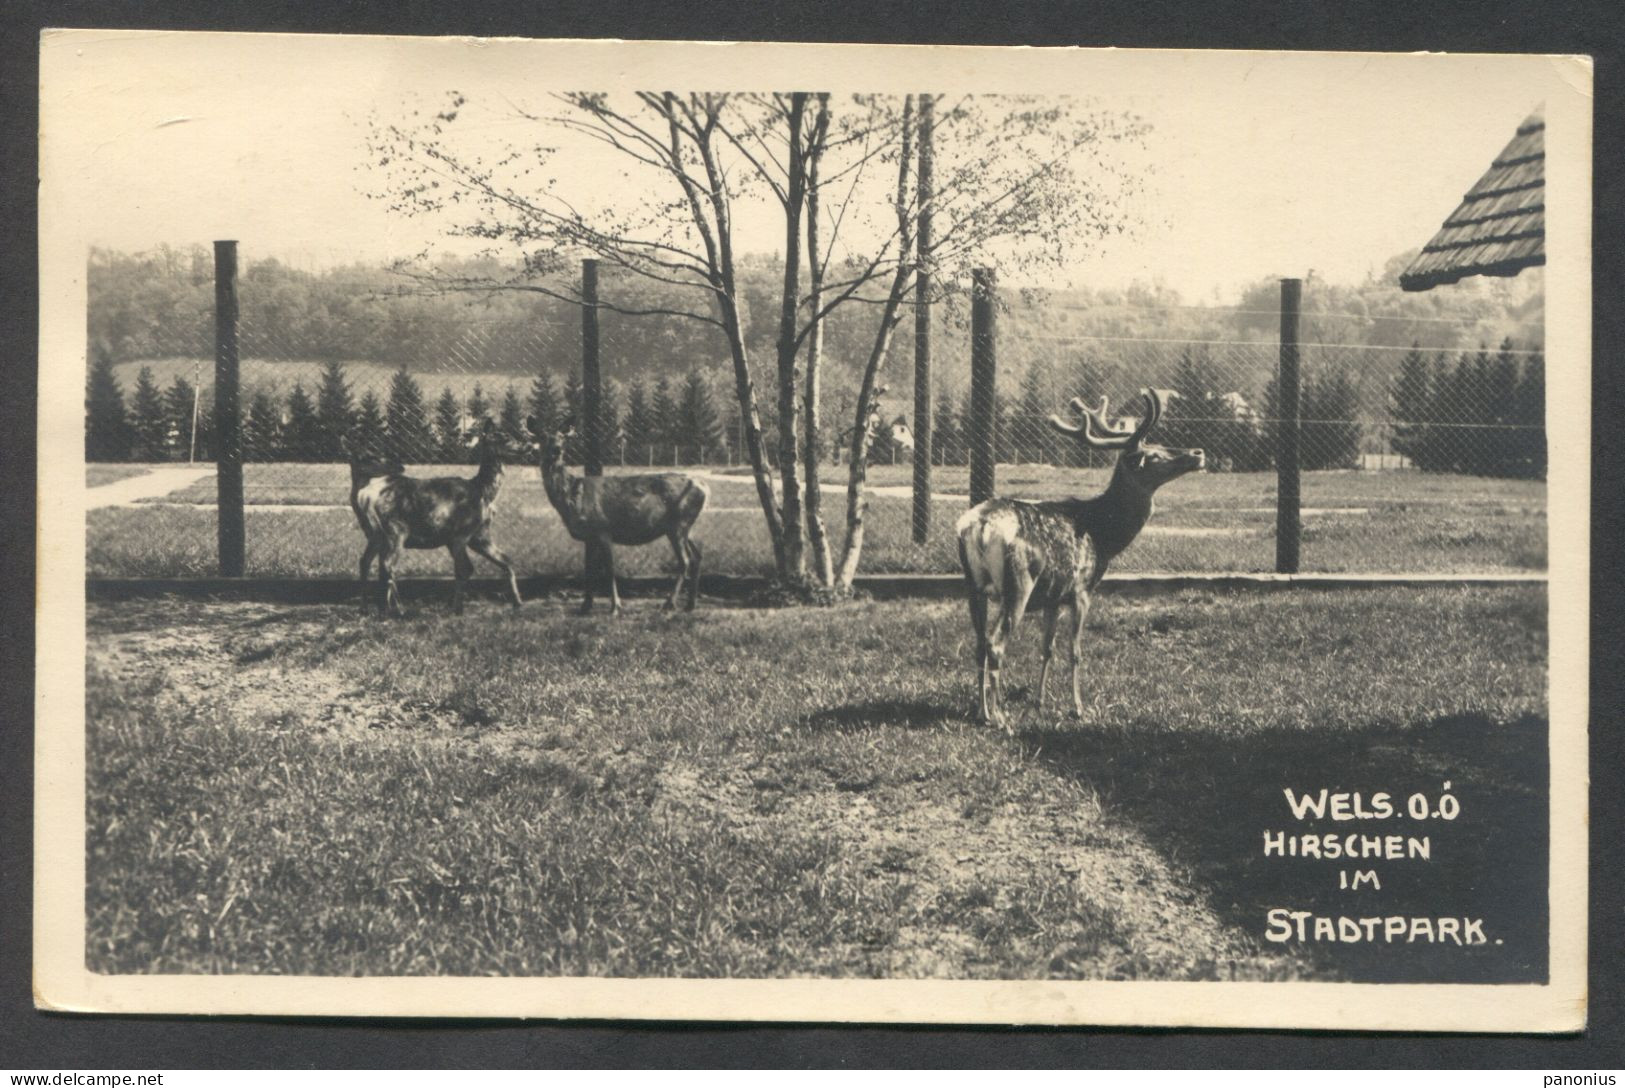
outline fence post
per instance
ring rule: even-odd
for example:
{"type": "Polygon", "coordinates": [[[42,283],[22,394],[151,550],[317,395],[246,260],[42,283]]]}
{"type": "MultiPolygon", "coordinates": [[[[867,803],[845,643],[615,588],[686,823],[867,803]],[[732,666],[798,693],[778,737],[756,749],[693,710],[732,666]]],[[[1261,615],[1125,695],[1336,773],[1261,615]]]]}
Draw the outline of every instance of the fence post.
{"type": "MultiPolygon", "coordinates": [[[[582,320],[581,394],[584,477],[601,477],[603,468],[601,442],[601,378],[599,360],[598,263],[595,258],[584,258],[582,262],[581,278],[582,320]]],[[[587,581],[589,600],[592,585],[604,568],[598,547],[589,542],[584,545],[584,576],[587,581]]]]}
{"type": "Polygon", "coordinates": [[[919,98],[919,134],[917,251],[919,259],[916,275],[915,350],[913,429],[914,435],[912,530],[915,544],[924,544],[928,538],[932,513],[934,400],[932,386],[930,320],[931,316],[929,259],[932,243],[933,151],[933,94],[920,94],[919,98]]]}
{"type": "Polygon", "coordinates": [[[971,359],[971,417],[969,421],[969,499],[973,506],[993,497],[996,488],[995,456],[996,323],[995,318],[996,276],[991,268],[976,268],[973,273],[971,359]]]}
{"type": "Polygon", "coordinates": [[[1278,573],[1293,574],[1299,571],[1301,534],[1300,491],[1300,425],[1299,316],[1302,284],[1300,279],[1286,278],[1281,281],[1280,335],[1278,388],[1277,457],[1278,491],[1276,569],[1278,573]]]}
{"type": "Polygon", "coordinates": [[[220,574],[226,577],[241,577],[245,570],[245,524],[240,409],[237,274],[237,243],[233,240],[217,240],[214,244],[215,288],[215,420],[216,429],[218,552],[220,574]]]}

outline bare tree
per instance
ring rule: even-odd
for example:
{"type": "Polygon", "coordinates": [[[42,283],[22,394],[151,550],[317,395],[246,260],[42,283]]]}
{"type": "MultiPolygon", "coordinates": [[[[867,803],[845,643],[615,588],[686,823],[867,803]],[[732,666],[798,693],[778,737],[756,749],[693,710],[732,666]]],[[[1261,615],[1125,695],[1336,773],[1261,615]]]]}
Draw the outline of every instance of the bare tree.
{"type": "MultiPolygon", "coordinates": [[[[905,98],[895,110],[896,169],[891,195],[893,256],[861,269],[859,289],[839,300],[869,303],[877,308],[875,329],[854,406],[848,465],[847,532],[837,573],[837,586],[850,589],[863,549],[868,450],[876,435],[878,376],[887,360],[894,330],[905,314],[905,301],[922,269],[936,297],[962,294],[975,264],[1001,265],[1031,273],[1060,269],[1093,242],[1127,229],[1134,220],[1127,203],[1139,185],[1132,167],[1106,152],[1109,145],[1140,140],[1147,128],[1132,115],[1086,110],[1075,102],[1014,97],[964,98],[933,114],[933,181],[928,211],[936,233],[923,257],[915,248],[919,189],[910,182],[918,97],[905,98]],[[877,296],[863,289],[884,282],[887,290],[877,296]]],[[[827,285],[828,290],[850,287],[850,283],[827,285]]]]}
{"type": "MultiPolygon", "coordinates": [[[[741,436],[782,579],[797,582],[805,576],[804,536],[812,541],[817,577],[827,584],[836,576],[819,510],[816,461],[823,321],[838,307],[863,303],[877,307],[877,327],[860,385],[848,488],[848,529],[837,581],[848,586],[861,556],[864,473],[874,390],[917,266],[912,237],[917,198],[910,185],[915,100],[857,95],[836,112],[828,95],[641,92],[622,102],[596,92],[554,95],[555,112],[542,116],[513,105],[514,116],[607,150],[647,183],[635,199],[578,207],[558,182],[560,149],[512,147],[489,158],[451,136],[467,102],[454,94],[446,108],[406,123],[374,122],[370,144],[383,179],[376,193],[402,214],[447,216],[448,232],[520,256],[515,273],[472,276],[418,264],[402,268],[429,289],[458,291],[529,290],[581,303],[569,273],[583,252],[597,256],[607,268],[703,297],[706,303],[629,306],[601,298],[596,305],[622,314],[686,318],[718,328],[732,357],[741,436]],[[783,261],[776,349],[778,495],[770,471],[746,341],[747,314],[736,269],[735,201],[769,191],[783,212],[783,261]],[[806,346],[805,388],[799,388],[797,362],[806,346]],[[802,289],[804,235],[807,290],[802,289]]],[[[1121,219],[1097,185],[1074,190],[1077,154],[1094,144],[1139,135],[1137,122],[1098,113],[1077,119],[1066,104],[966,98],[938,115],[937,130],[962,153],[939,156],[933,213],[941,228],[929,256],[936,282],[950,289],[975,257],[991,261],[1000,245],[1013,263],[1059,261],[1080,226],[1119,230],[1121,219]]]]}
{"type": "Polygon", "coordinates": [[[447,233],[517,250],[521,263],[512,275],[450,277],[432,267],[402,264],[401,270],[428,289],[458,291],[530,290],[578,303],[583,301],[566,274],[579,254],[591,253],[611,268],[660,284],[692,290],[710,299],[705,307],[658,306],[630,307],[600,298],[599,307],[628,315],[678,317],[716,326],[726,340],[732,361],[743,443],[782,577],[793,577],[800,546],[787,547],[782,510],[774,494],[745,339],[745,315],[735,261],[733,202],[743,186],[761,173],[728,160],[749,148],[753,119],[739,122],[732,95],[640,92],[624,105],[601,93],[575,92],[554,96],[557,112],[543,116],[512,106],[519,117],[617,151],[630,170],[651,178],[658,199],[591,210],[580,209],[549,179],[538,184],[534,172],[554,170],[554,147],[511,148],[492,159],[453,140],[450,134],[467,101],[454,93],[446,109],[409,123],[374,122],[369,144],[384,178],[376,193],[400,214],[449,216],[447,233]]]}

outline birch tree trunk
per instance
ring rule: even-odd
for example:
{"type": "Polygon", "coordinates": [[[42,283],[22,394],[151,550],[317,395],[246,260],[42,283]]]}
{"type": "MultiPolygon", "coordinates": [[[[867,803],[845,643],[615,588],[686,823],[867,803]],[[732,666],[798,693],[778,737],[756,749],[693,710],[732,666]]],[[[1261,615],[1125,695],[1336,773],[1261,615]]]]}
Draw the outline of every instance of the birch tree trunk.
{"type": "Polygon", "coordinates": [[[802,213],[806,199],[805,150],[802,126],[808,93],[793,92],[788,113],[786,184],[784,194],[785,246],[777,354],[779,458],[782,498],[782,560],[779,565],[780,578],[794,581],[804,580],[805,570],[797,406],[797,326],[800,280],[802,213]]]}
{"type": "Polygon", "coordinates": [[[847,534],[838,574],[838,586],[842,591],[850,590],[861,556],[864,541],[866,496],[867,454],[874,435],[874,403],[878,372],[886,358],[901,306],[914,271],[911,261],[914,239],[908,194],[913,125],[913,97],[905,99],[901,128],[901,145],[894,208],[898,224],[898,252],[896,264],[858,394],[850,452],[847,498],[847,534]]]}
{"type": "Polygon", "coordinates": [[[821,492],[819,458],[823,321],[821,314],[823,273],[819,226],[819,173],[823,136],[828,126],[828,95],[822,93],[819,97],[819,117],[814,129],[817,134],[808,151],[807,232],[807,254],[809,270],[808,292],[811,318],[807,338],[805,389],[803,400],[804,426],[805,514],[815,576],[821,586],[830,587],[834,582],[832,556],[821,513],[821,492]]]}
{"type": "Polygon", "coordinates": [[[843,590],[850,590],[861,558],[865,532],[867,457],[874,435],[874,400],[878,373],[888,353],[892,335],[898,321],[901,300],[905,293],[910,275],[908,268],[900,268],[892,283],[859,390],[849,455],[847,499],[847,533],[840,564],[837,585],[843,590]]]}
{"type": "Polygon", "coordinates": [[[754,392],[737,308],[731,294],[718,293],[724,327],[734,365],[741,430],[758,496],[773,544],[776,570],[782,575],[785,570],[785,557],[783,545],[783,528],[773,490],[773,481],[766,461],[764,441],[754,400],[754,392]]]}

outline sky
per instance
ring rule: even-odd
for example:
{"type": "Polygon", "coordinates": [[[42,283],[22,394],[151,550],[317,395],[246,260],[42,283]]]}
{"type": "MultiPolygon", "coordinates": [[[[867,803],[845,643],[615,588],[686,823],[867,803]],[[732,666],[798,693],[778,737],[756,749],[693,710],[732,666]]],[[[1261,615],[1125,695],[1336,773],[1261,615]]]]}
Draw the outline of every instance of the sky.
{"type": "MultiPolygon", "coordinates": [[[[42,46],[42,170],[62,199],[42,208],[44,239],[134,250],[238,238],[246,261],[271,255],[308,268],[415,254],[436,237],[437,224],[400,218],[363,192],[372,175],[364,139],[369,121],[440,103],[453,88],[470,98],[463,130],[490,149],[542,139],[559,145],[560,188],[590,198],[644,199],[617,176],[618,162],[518,117],[515,105],[542,108],[549,90],[654,88],[1005,91],[1086,96],[1107,108],[1132,110],[1150,124],[1141,230],[1075,262],[1064,278],[1093,288],[1161,280],[1192,301],[1220,301],[1259,277],[1315,274],[1333,282],[1358,283],[1395,255],[1425,242],[1531,111],[1575,82],[1575,65],[1532,57],[835,47],[716,46],[74,31],[48,34],[42,46]]],[[[742,251],[775,251],[780,230],[766,209],[743,209],[738,223],[742,251]]]]}

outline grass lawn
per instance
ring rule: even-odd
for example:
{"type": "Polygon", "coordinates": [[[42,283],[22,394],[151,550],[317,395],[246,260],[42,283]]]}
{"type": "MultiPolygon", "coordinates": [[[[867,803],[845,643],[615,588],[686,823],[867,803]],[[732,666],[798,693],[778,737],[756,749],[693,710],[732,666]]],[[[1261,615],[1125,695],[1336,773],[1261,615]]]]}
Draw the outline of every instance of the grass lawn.
{"type": "Polygon", "coordinates": [[[1545,977],[1546,751],[1545,593],[1537,588],[1106,597],[1093,612],[1085,654],[1088,702],[1081,722],[1032,706],[1037,624],[1028,624],[1011,651],[1013,739],[973,725],[970,627],[962,604],[857,602],[830,609],[658,611],[640,601],[619,619],[577,617],[544,599],[516,614],[481,600],[463,617],[424,607],[395,622],[363,618],[355,608],[149,600],[89,606],[87,963],[96,971],[357,974],[784,976],[1531,981],[1545,977]],[[1262,856],[1263,832],[1345,832],[1346,825],[1292,819],[1282,789],[1439,794],[1448,781],[1461,818],[1377,829],[1431,837],[1432,860],[1362,862],[1382,875],[1382,891],[1338,892],[1335,862],[1262,856]],[[1265,941],[1265,911],[1278,907],[1333,913],[1478,916],[1492,942],[1483,946],[1282,944],[1265,941]]]}
{"type": "MultiPolygon", "coordinates": [[[[1304,473],[1303,568],[1323,572],[1469,572],[1545,569],[1547,559],[1545,483],[1398,472],[1304,473]]],[[[1179,480],[1159,493],[1157,513],[1141,538],[1118,560],[1115,570],[1147,572],[1269,571],[1274,567],[1274,475],[1212,473],[1179,480]]],[[[281,577],[353,577],[363,540],[346,505],[348,474],[342,465],[251,464],[245,467],[248,569],[251,574],[281,577]]],[[[215,513],[206,505],[190,508],[173,503],[213,503],[216,482],[210,477],[146,506],[91,511],[88,527],[88,569],[93,576],[174,578],[215,572],[215,513]]],[[[880,491],[868,499],[864,572],[956,572],[953,526],[968,490],[964,468],[937,469],[939,501],[928,543],[913,544],[908,494],[907,466],[876,466],[870,480],[880,491]]],[[[708,469],[711,498],[694,534],[705,548],[704,569],[735,574],[770,574],[771,551],[752,480],[742,470],[708,469]]],[[[577,573],[581,565],[582,547],[569,538],[548,502],[535,468],[515,466],[506,475],[496,526],[496,539],[526,573],[577,573]]],[[[1040,498],[1096,493],[1105,486],[1108,471],[1008,465],[999,467],[1000,493],[1040,498]]],[[[659,541],[649,547],[617,551],[618,568],[629,575],[673,573],[670,549],[659,541]]],[[[825,522],[837,542],[844,534],[844,471],[825,467],[825,481],[842,489],[825,493],[825,522]]],[[[412,574],[450,574],[450,562],[442,552],[409,554],[405,569],[412,574]]],[[[414,474],[473,474],[469,466],[424,466],[414,474]]]]}

